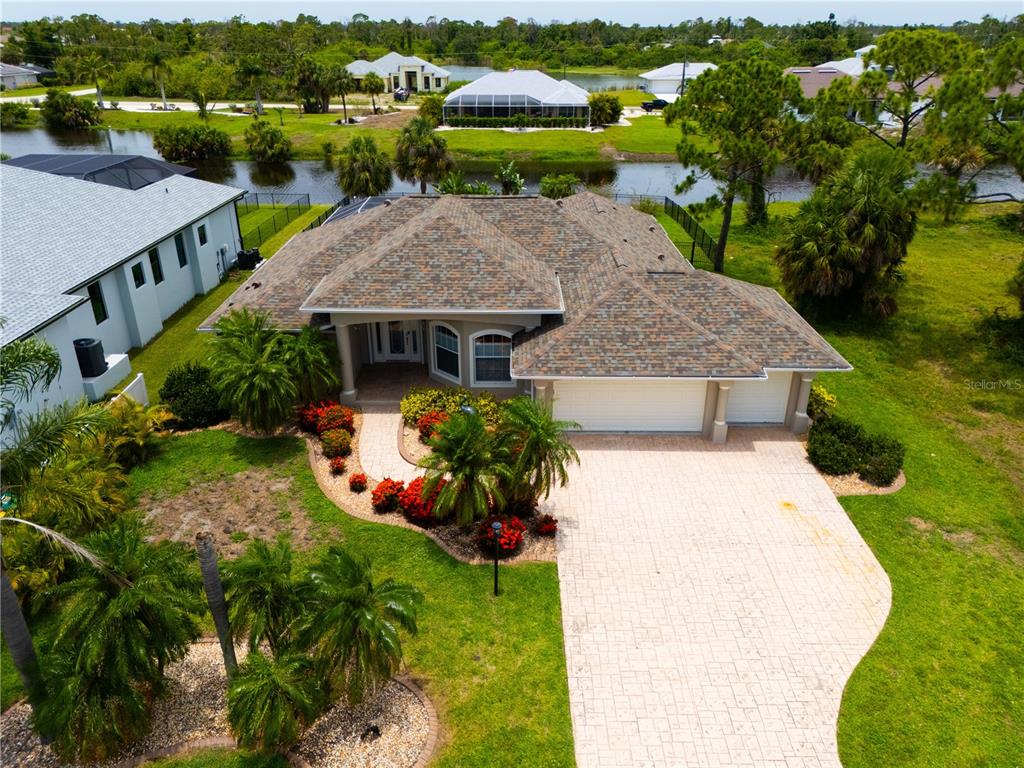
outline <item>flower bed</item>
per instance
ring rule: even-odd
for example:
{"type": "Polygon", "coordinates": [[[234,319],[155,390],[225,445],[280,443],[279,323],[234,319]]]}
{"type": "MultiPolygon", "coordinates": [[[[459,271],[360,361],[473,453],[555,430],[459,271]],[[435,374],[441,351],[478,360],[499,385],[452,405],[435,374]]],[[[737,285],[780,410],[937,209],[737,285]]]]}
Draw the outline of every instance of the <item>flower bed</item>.
{"type": "Polygon", "coordinates": [[[365,474],[360,472],[361,473],[356,473],[350,476],[349,481],[349,486],[350,490],[356,493],[361,493],[366,490],[368,483],[368,479],[365,474]]]}
{"type": "Polygon", "coordinates": [[[324,432],[321,436],[321,449],[324,455],[328,458],[342,457],[350,455],[351,451],[351,435],[348,431],[341,429],[335,429],[324,432]]]}
{"type": "Polygon", "coordinates": [[[497,424],[500,416],[499,404],[490,393],[483,393],[478,396],[468,390],[459,388],[413,388],[401,399],[400,408],[405,423],[410,426],[416,426],[420,418],[429,412],[443,413],[450,416],[464,406],[472,407],[491,425],[497,424]]]}
{"type": "Polygon", "coordinates": [[[386,478],[376,485],[372,493],[372,504],[375,511],[380,512],[393,512],[399,509],[399,500],[404,488],[404,482],[386,478]]]}
{"type": "Polygon", "coordinates": [[[501,528],[497,535],[497,550],[499,557],[504,558],[516,554],[523,545],[526,526],[517,516],[497,514],[488,517],[478,525],[476,532],[476,541],[483,553],[488,556],[493,556],[495,552],[495,533],[493,525],[496,521],[501,524],[501,528]]]}
{"type": "Polygon", "coordinates": [[[440,480],[434,490],[427,499],[423,495],[425,481],[424,477],[418,477],[409,483],[399,496],[399,505],[406,519],[419,525],[430,525],[438,521],[433,514],[433,507],[438,495],[446,483],[444,479],[440,480]]]}

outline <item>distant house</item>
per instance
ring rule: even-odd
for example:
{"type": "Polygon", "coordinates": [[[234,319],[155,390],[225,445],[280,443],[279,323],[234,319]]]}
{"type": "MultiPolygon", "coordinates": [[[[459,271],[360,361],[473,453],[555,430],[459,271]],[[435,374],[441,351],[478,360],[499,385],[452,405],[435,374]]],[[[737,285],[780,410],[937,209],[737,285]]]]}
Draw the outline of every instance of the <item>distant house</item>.
{"type": "Polygon", "coordinates": [[[46,167],[46,157],[37,155],[0,164],[3,203],[0,215],[4,246],[0,255],[0,315],[6,321],[0,332],[0,346],[34,335],[49,341],[59,352],[63,367],[59,379],[18,408],[23,414],[84,397],[95,402],[132,372],[126,351],[144,345],[163,329],[163,323],[191,298],[215,288],[242,248],[234,203],[244,191],[203,181],[178,172],[179,165],[161,169],[121,156],[109,156],[109,168],[103,169],[96,156],[80,156],[78,170],[73,169],[75,155],[51,161],[54,173],[20,166],[46,167]],[[103,352],[94,344],[76,345],[93,353],[92,362],[79,363],[75,340],[99,340],[103,352]]]}
{"type": "Polygon", "coordinates": [[[493,72],[457,89],[446,97],[443,107],[444,120],[458,116],[489,117],[502,118],[522,114],[532,117],[573,117],[590,119],[589,92],[581,87],[566,80],[557,80],[538,70],[513,70],[506,72],[493,72]]]}
{"type": "Polygon", "coordinates": [[[359,60],[351,62],[346,68],[356,81],[357,87],[361,87],[363,78],[370,72],[376,72],[384,81],[386,90],[393,91],[399,88],[414,92],[441,92],[447,86],[449,79],[448,71],[416,56],[406,56],[393,51],[373,61],[359,60]]]}
{"type": "Polygon", "coordinates": [[[717,69],[716,65],[708,62],[683,62],[669,64],[642,74],[638,77],[644,81],[644,90],[652,94],[673,102],[680,92],[683,81],[691,81],[707,70],[717,69]]]}
{"type": "Polygon", "coordinates": [[[804,98],[814,98],[820,91],[825,89],[836,80],[845,77],[851,77],[851,75],[834,67],[829,67],[823,65],[816,67],[792,67],[785,69],[784,73],[793,75],[798,79],[804,98]]]}
{"type": "Polygon", "coordinates": [[[20,66],[4,63],[0,63],[0,84],[2,84],[4,90],[14,90],[20,87],[26,87],[37,85],[39,81],[39,73],[34,69],[27,66],[20,66]]]}

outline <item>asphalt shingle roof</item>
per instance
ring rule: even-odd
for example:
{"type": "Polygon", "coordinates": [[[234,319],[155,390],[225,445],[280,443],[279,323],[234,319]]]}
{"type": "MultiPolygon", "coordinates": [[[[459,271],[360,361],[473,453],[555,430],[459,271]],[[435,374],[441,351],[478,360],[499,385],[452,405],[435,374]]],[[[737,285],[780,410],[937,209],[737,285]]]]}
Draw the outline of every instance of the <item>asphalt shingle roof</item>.
{"type": "Polygon", "coordinates": [[[60,294],[38,294],[0,287],[0,317],[5,320],[0,332],[0,347],[27,335],[49,322],[53,317],[58,316],[86,301],[85,297],[60,294]]]}
{"type": "Polygon", "coordinates": [[[492,311],[564,307],[563,311],[543,311],[542,326],[513,338],[512,372],[518,377],[763,377],[765,368],[849,369],[849,364],[774,291],[696,269],[686,262],[653,217],[586,191],[558,202],[540,197],[409,196],[295,237],[229,298],[202,326],[209,327],[225,312],[240,307],[269,311],[279,327],[296,328],[309,324],[313,312],[371,309],[437,312],[449,309],[492,311]]]}

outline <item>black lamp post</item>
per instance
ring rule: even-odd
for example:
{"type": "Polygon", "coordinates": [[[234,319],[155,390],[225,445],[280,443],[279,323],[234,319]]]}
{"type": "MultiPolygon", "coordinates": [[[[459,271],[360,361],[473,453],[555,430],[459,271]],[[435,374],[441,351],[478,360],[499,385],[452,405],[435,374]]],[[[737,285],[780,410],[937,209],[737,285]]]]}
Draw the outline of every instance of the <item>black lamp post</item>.
{"type": "Polygon", "coordinates": [[[491,526],[494,537],[494,596],[498,597],[498,568],[500,539],[500,534],[502,527],[502,522],[496,521],[491,524],[491,526]]]}

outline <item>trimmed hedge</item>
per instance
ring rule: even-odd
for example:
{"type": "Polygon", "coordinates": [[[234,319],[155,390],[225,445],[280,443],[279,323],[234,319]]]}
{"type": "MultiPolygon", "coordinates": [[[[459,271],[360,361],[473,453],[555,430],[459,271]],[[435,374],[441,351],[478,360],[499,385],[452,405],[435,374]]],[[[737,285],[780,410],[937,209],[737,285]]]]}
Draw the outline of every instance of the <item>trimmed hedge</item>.
{"type": "Polygon", "coordinates": [[[860,426],[846,419],[834,416],[814,423],[809,431],[807,448],[808,458],[815,467],[828,475],[844,475],[856,472],[865,481],[878,486],[889,486],[898,476],[903,464],[905,449],[900,441],[884,435],[870,435],[860,426]]]}
{"type": "Polygon", "coordinates": [[[229,412],[221,406],[220,395],[211,382],[211,369],[197,362],[189,362],[172,367],[158,393],[160,400],[167,405],[176,420],[178,426],[182,428],[192,428],[207,427],[221,422],[228,418],[229,412]]]}
{"type": "Polygon", "coordinates": [[[500,409],[498,403],[490,393],[483,392],[478,396],[468,390],[460,388],[413,388],[401,399],[400,410],[406,424],[411,427],[416,426],[420,418],[430,412],[440,412],[450,416],[456,412],[464,405],[472,406],[485,420],[488,424],[496,425],[500,418],[500,409]]]}
{"type": "Polygon", "coordinates": [[[578,117],[531,117],[521,114],[508,117],[453,116],[446,119],[446,124],[452,127],[481,128],[519,127],[550,128],[584,128],[589,126],[588,118],[578,117]]]}

